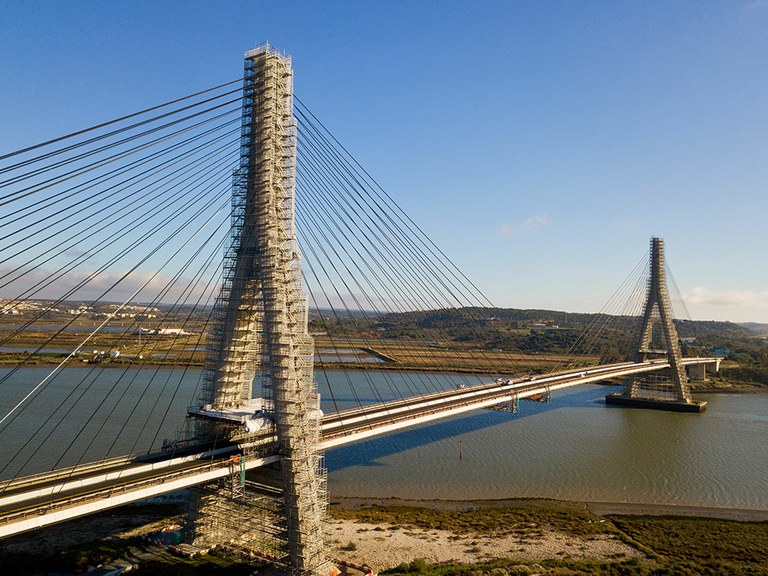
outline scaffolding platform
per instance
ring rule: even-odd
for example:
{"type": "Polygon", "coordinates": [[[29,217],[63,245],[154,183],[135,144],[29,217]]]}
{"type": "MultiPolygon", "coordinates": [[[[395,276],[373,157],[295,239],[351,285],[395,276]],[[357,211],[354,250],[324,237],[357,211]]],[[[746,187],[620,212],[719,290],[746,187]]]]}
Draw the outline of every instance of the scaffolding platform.
{"type": "Polygon", "coordinates": [[[664,399],[636,397],[627,397],[620,393],[612,393],[605,397],[606,404],[617,405],[628,407],[642,408],[691,413],[700,413],[706,411],[707,401],[694,401],[688,402],[664,399]]]}
{"type": "Polygon", "coordinates": [[[274,402],[269,399],[256,397],[251,399],[242,406],[235,408],[228,408],[216,411],[211,404],[201,404],[190,406],[187,411],[188,417],[214,421],[242,427],[249,433],[253,433],[271,428],[274,424],[274,402]]]}

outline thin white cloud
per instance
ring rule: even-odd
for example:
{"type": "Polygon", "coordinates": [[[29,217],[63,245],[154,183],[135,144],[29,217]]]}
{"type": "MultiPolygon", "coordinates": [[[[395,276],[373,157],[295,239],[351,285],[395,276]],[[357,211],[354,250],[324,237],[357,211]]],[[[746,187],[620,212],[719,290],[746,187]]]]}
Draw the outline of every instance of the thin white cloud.
{"type": "Polygon", "coordinates": [[[766,8],[768,8],[768,0],[754,0],[747,3],[745,7],[749,10],[756,10],[766,8]]]}
{"type": "Polygon", "coordinates": [[[740,290],[731,290],[717,291],[704,287],[695,287],[683,296],[687,304],[694,305],[706,305],[728,307],[740,307],[754,309],[768,309],[768,291],[740,290]]]}
{"type": "Polygon", "coordinates": [[[102,301],[121,302],[133,297],[133,302],[149,302],[159,297],[164,302],[173,302],[180,297],[193,302],[203,293],[218,292],[218,286],[206,287],[206,281],[197,282],[191,291],[187,288],[192,281],[189,277],[180,277],[173,282],[173,276],[146,271],[106,271],[96,275],[89,271],[73,271],[51,282],[52,271],[39,269],[24,270],[23,268],[13,272],[8,268],[0,267],[0,275],[4,285],[0,291],[0,297],[11,299],[23,298],[28,299],[44,299],[55,300],[63,297],[67,300],[80,301],[90,301],[99,299],[102,301]],[[132,295],[141,288],[137,295],[132,295]]]}
{"type": "Polygon", "coordinates": [[[523,231],[529,231],[546,225],[550,222],[546,215],[537,215],[529,218],[520,223],[516,224],[503,223],[499,231],[499,236],[511,236],[523,231]]]}

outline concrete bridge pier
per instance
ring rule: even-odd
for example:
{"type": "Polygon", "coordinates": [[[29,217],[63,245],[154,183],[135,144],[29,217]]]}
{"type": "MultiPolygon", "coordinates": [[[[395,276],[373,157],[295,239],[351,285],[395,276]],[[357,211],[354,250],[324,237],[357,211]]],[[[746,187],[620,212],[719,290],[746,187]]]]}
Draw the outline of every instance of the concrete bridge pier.
{"type": "Polygon", "coordinates": [[[702,381],[706,380],[706,366],[703,364],[696,365],[687,366],[687,374],[689,379],[692,380],[702,381]]]}
{"type": "Polygon", "coordinates": [[[691,364],[687,366],[687,373],[690,380],[704,381],[708,372],[711,373],[719,373],[720,361],[718,358],[717,360],[706,364],[691,364]]]}

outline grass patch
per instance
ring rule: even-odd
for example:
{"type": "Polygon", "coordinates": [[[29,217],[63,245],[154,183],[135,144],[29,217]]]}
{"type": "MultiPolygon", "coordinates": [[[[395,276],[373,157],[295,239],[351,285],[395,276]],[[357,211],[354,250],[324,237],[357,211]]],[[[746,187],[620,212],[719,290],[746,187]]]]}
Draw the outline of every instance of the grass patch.
{"type": "Polygon", "coordinates": [[[580,560],[550,559],[534,564],[510,558],[472,564],[448,563],[429,565],[420,560],[402,564],[383,573],[391,576],[417,574],[428,576],[503,576],[517,574],[621,576],[768,576],[768,522],[741,522],[708,518],[617,516],[604,521],[588,512],[568,505],[545,501],[533,506],[489,507],[463,511],[393,506],[374,506],[358,510],[332,509],[331,513],[338,518],[376,524],[386,523],[403,527],[445,530],[464,535],[532,535],[548,528],[587,538],[599,534],[614,534],[647,554],[645,559],[625,559],[621,553],[608,558],[580,560]]]}
{"type": "Polygon", "coordinates": [[[671,574],[667,572],[656,572],[656,567],[633,560],[620,563],[593,561],[570,562],[566,561],[549,561],[538,564],[524,564],[512,559],[504,559],[474,564],[456,563],[450,563],[427,565],[422,559],[417,559],[410,563],[404,563],[394,568],[381,572],[382,575],[393,576],[406,576],[416,574],[424,576],[517,576],[535,575],[570,576],[586,575],[603,576],[615,576],[634,575],[645,576],[671,574]]]}
{"type": "Polygon", "coordinates": [[[630,538],[648,548],[668,562],[686,563],[694,566],[706,573],[738,574],[742,573],[759,574],[768,574],[768,522],[743,522],[705,518],[618,516],[612,518],[613,523],[630,538]],[[740,572],[741,569],[758,571],[740,572]]]}
{"type": "Polygon", "coordinates": [[[331,509],[331,514],[336,518],[376,524],[388,523],[394,526],[450,531],[458,534],[505,535],[513,534],[522,536],[539,535],[543,529],[551,529],[579,536],[615,533],[615,529],[610,522],[605,522],[587,511],[553,503],[537,507],[492,507],[467,510],[444,510],[398,506],[373,506],[358,510],[342,509],[331,509]]]}

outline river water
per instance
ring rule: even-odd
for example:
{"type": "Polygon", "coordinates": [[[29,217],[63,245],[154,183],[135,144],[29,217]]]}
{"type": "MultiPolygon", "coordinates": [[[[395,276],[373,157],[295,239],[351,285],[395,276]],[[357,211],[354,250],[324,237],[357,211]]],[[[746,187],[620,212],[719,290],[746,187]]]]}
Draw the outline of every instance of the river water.
{"type": "MultiPolygon", "coordinates": [[[[326,456],[330,495],[414,498],[475,499],[534,497],[595,501],[668,504],[768,510],[768,392],[698,395],[710,403],[705,414],[690,414],[607,407],[602,400],[612,387],[586,385],[553,394],[551,403],[521,402],[517,415],[485,410],[329,451],[326,456]]],[[[0,479],[23,470],[28,473],[111,455],[146,451],[183,429],[185,407],[195,401],[200,370],[156,369],[131,370],[80,368],[68,369],[39,388],[40,394],[21,412],[0,425],[0,479]]],[[[382,372],[329,372],[317,376],[325,412],[427,389],[439,381],[450,386],[474,382],[458,376],[395,376],[382,372]]],[[[18,403],[51,369],[29,368],[17,372],[0,385],[0,417],[18,403]]],[[[1,369],[0,380],[10,370],[1,369]]]]}

